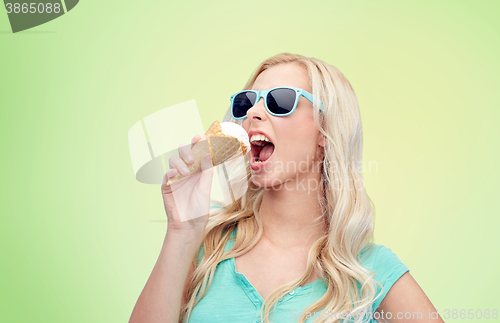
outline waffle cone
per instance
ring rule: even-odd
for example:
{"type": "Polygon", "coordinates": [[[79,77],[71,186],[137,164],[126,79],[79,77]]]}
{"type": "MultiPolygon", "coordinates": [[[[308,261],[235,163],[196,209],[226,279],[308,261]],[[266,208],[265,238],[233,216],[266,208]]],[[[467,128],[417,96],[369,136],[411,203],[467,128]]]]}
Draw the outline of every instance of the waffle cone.
{"type": "Polygon", "coordinates": [[[186,177],[180,173],[168,180],[167,185],[170,185],[201,171],[201,162],[202,158],[205,154],[210,153],[212,160],[212,165],[215,166],[219,165],[228,160],[235,155],[239,156],[238,151],[245,155],[246,151],[246,147],[236,138],[231,136],[227,136],[222,133],[219,122],[216,120],[209,128],[205,134],[206,139],[202,139],[193,145],[192,150],[195,159],[194,163],[190,165],[186,165],[190,172],[186,177]]]}

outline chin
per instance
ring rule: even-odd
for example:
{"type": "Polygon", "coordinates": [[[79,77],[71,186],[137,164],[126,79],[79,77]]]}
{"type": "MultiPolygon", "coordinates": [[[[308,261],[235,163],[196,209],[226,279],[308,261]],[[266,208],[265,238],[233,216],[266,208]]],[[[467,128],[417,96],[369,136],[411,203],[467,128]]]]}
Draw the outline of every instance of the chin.
{"type": "Polygon", "coordinates": [[[262,172],[261,174],[255,173],[252,174],[252,180],[253,184],[259,187],[266,188],[270,188],[274,186],[280,186],[282,182],[271,174],[262,172]]]}
{"type": "Polygon", "coordinates": [[[264,178],[264,176],[262,175],[252,174],[252,180],[253,184],[257,186],[257,187],[261,187],[265,188],[273,186],[272,185],[272,180],[268,178],[264,178]]]}
{"type": "Polygon", "coordinates": [[[284,177],[274,173],[270,172],[265,173],[263,172],[259,174],[257,173],[253,173],[251,178],[254,185],[261,188],[268,190],[273,189],[275,192],[284,188],[283,184],[290,179],[282,178],[284,177]]]}

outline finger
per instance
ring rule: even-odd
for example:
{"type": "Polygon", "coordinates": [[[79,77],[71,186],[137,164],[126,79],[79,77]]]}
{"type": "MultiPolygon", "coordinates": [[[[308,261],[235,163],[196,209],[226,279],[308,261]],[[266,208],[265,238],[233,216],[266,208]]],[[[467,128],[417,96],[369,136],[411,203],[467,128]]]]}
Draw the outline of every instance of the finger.
{"type": "Polygon", "coordinates": [[[162,193],[164,194],[168,194],[172,192],[170,185],[166,185],[169,180],[174,177],[178,173],[176,169],[171,169],[165,173],[163,177],[161,188],[162,193]]]}
{"type": "Polygon", "coordinates": [[[201,138],[201,136],[197,134],[197,135],[194,136],[191,141],[191,147],[193,147],[195,143],[199,141],[201,138]]]}
{"type": "Polygon", "coordinates": [[[165,177],[164,175],[164,180],[163,184],[165,184],[169,181],[168,180],[176,176],[178,173],[177,169],[173,168],[166,172],[165,177]]]}
{"type": "Polygon", "coordinates": [[[190,165],[194,163],[195,160],[191,145],[180,145],[178,149],[179,155],[180,157],[185,163],[190,165]]]}
{"type": "Polygon", "coordinates": [[[186,164],[180,157],[176,156],[171,156],[169,159],[169,166],[171,169],[175,169],[178,172],[185,176],[189,175],[189,170],[186,165],[186,164]]]}

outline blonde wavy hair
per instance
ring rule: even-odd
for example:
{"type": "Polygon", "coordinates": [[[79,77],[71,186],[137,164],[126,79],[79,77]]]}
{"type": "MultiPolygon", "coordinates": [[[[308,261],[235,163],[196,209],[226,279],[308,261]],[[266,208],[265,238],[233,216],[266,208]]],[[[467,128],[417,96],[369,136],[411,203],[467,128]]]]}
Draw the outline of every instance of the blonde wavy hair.
{"type": "MultiPolygon", "coordinates": [[[[309,252],[306,270],[301,277],[276,289],[267,296],[261,308],[261,321],[268,323],[272,310],[279,300],[293,289],[304,284],[315,271],[320,276],[327,287],[325,294],[318,300],[307,308],[298,322],[305,322],[305,314],[318,312],[322,310],[331,313],[370,313],[372,302],[381,295],[376,295],[376,283],[384,290],[380,284],[373,279],[374,273],[363,267],[359,257],[362,251],[371,251],[373,218],[372,203],[362,186],[362,178],[359,166],[362,155],[362,128],[357,99],[349,82],[338,69],[317,59],[283,52],[262,62],[246,84],[245,90],[252,87],[258,75],[267,69],[278,64],[289,63],[296,63],[308,73],[313,96],[323,102],[323,112],[319,111],[318,100],[314,101],[314,121],[316,126],[326,139],[321,179],[323,192],[319,197],[322,212],[321,219],[327,223],[328,232],[314,243],[309,252]]],[[[187,302],[181,311],[180,322],[187,322],[194,306],[204,297],[210,286],[218,263],[228,259],[242,255],[251,250],[262,237],[263,227],[259,212],[264,189],[252,183],[250,169],[247,164],[248,191],[233,203],[212,213],[205,229],[203,244],[204,251],[203,257],[193,273],[186,295],[187,302]],[[224,254],[224,248],[230,235],[236,227],[237,233],[234,246],[224,254]]],[[[315,322],[338,322],[341,318],[319,315],[315,322]]],[[[229,109],[224,120],[241,124],[241,120],[233,120],[229,109]]],[[[355,322],[362,322],[363,317],[350,317],[355,322]]]]}

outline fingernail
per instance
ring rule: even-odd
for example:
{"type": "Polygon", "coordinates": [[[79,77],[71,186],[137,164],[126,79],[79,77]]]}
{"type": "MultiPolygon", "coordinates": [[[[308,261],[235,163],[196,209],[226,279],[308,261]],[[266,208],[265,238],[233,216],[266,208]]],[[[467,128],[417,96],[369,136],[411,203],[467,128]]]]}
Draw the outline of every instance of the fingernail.
{"type": "Polygon", "coordinates": [[[193,163],[194,161],[194,157],[191,155],[190,154],[187,158],[187,162],[189,163],[193,163]]]}
{"type": "Polygon", "coordinates": [[[188,175],[190,173],[188,168],[184,167],[181,169],[182,174],[184,175],[188,175]]]}

